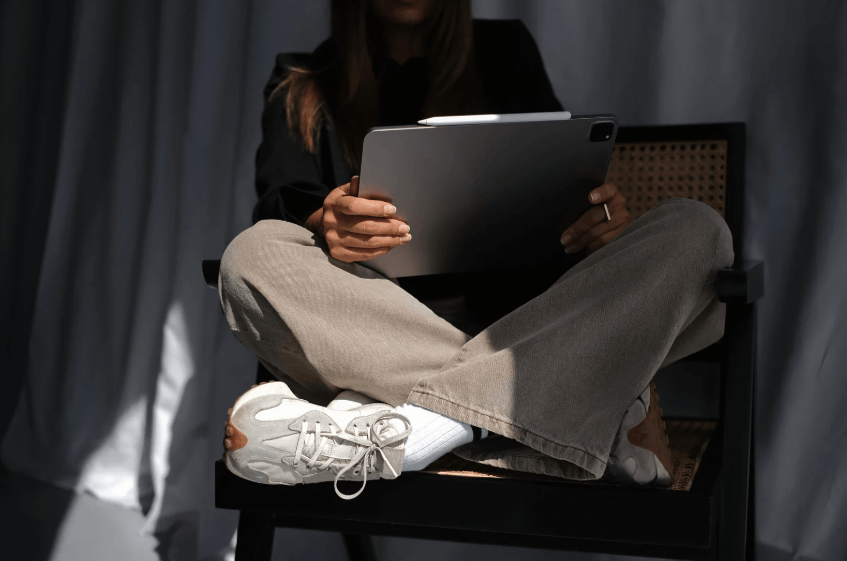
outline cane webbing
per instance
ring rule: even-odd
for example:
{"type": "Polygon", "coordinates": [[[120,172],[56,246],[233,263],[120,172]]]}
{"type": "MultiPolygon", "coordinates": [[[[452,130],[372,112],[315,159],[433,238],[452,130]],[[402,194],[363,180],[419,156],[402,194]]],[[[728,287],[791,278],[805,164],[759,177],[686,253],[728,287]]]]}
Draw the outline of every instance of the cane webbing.
{"type": "MultiPolygon", "coordinates": [[[[666,424],[666,431],[668,435],[674,471],[670,489],[682,491],[689,490],[716,423],[712,421],[681,419],[667,419],[666,424]]],[[[514,479],[533,479],[562,480],[558,478],[498,468],[462,459],[454,454],[447,454],[423,470],[444,475],[514,479]]],[[[595,482],[585,482],[587,486],[595,482]]],[[[610,483],[606,479],[603,483],[610,483]]]]}
{"type": "Polygon", "coordinates": [[[619,143],[615,146],[607,175],[606,181],[616,185],[626,199],[631,221],[635,220],[659,201],[673,197],[683,197],[698,200],[708,204],[724,216],[725,200],[727,144],[725,140],[708,141],[619,143]]]}

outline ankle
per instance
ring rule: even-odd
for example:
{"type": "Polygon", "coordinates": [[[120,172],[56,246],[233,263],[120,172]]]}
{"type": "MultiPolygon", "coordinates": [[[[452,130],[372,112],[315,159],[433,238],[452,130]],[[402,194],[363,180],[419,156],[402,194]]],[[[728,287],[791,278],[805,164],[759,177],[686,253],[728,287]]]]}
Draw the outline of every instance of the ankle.
{"type": "Polygon", "coordinates": [[[405,404],[394,409],[395,412],[402,414],[408,418],[412,425],[412,431],[405,444],[404,471],[414,471],[422,469],[435,460],[459,446],[488,436],[488,431],[451,418],[415,405],[405,404]]]}

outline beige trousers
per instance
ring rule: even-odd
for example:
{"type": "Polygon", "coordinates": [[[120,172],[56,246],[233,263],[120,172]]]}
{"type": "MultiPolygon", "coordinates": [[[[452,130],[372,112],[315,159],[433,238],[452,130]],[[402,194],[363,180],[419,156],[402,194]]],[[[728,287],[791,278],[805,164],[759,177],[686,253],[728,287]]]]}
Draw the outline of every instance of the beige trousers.
{"type": "Polygon", "coordinates": [[[513,459],[500,465],[578,479],[602,477],[616,431],[626,410],[662,366],[716,342],[723,334],[725,306],[717,300],[713,284],[717,270],[733,263],[731,235],[722,217],[707,205],[686,198],[665,200],[628,226],[616,240],[579,262],[539,295],[471,337],[441,317],[394,282],[361,265],[344,263],[331,257],[324,241],[304,228],[282,221],[262,221],[235,237],[223,256],[219,282],[220,298],[227,321],[235,334],[275,376],[289,384],[298,397],[325,404],[343,389],[352,389],[394,406],[409,402],[513,439],[538,452],[533,459],[513,459]]]}

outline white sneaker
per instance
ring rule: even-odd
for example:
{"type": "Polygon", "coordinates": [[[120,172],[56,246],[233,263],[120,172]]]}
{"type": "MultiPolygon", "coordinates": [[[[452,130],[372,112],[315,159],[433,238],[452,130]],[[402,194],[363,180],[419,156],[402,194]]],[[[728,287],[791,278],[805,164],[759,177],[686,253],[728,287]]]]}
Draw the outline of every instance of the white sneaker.
{"type": "Polygon", "coordinates": [[[652,381],[649,385],[627,410],[612,446],[612,450],[606,469],[606,474],[623,483],[649,484],[668,486],[672,481],[671,474],[673,470],[670,450],[658,396],[655,390],[655,385],[652,381]]]}
{"type": "Polygon", "coordinates": [[[228,470],[241,477],[258,483],[292,485],[334,480],[336,493],[343,499],[353,499],[363,491],[368,479],[395,479],[402,471],[405,441],[411,432],[411,424],[405,416],[393,412],[390,405],[382,403],[355,404],[346,409],[318,406],[296,397],[284,382],[270,382],[255,386],[239,398],[230,410],[226,430],[224,459],[228,470]],[[359,480],[363,482],[359,491],[351,495],[340,493],[337,484],[339,480],[359,480]]]}

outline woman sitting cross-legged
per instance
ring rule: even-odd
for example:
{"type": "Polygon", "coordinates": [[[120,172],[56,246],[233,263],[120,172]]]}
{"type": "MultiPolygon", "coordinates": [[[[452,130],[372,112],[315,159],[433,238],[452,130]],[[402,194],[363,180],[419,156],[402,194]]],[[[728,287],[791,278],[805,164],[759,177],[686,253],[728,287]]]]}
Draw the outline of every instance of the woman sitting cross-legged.
{"type": "Polygon", "coordinates": [[[403,471],[418,470],[457,447],[495,433],[524,444],[541,453],[510,467],[576,479],[598,479],[605,473],[627,483],[668,485],[671,477],[670,453],[651,380],[660,367],[708,346],[722,337],[725,310],[712,286],[717,270],[733,263],[731,236],[721,216],[705,204],[685,199],[664,200],[631,224],[623,197],[612,184],[601,185],[589,195],[594,207],[562,233],[563,251],[582,258],[527,301],[472,336],[440,316],[394,281],[360,264],[410,241],[412,232],[390,203],[354,196],[365,133],[372,126],[409,124],[436,115],[561,111],[533,39],[521,22],[471,20],[470,0],[333,0],[331,37],[309,55],[280,55],[266,90],[262,144],[258,151],[256,224],[234,238],[223,256],[219,283],[222,306],[233,332],[280,381],[255,386],[239,398],[231,411],[225,439],[226,467],[243,478],[274,485],[353,479],[395,478],[403,471]]]}

